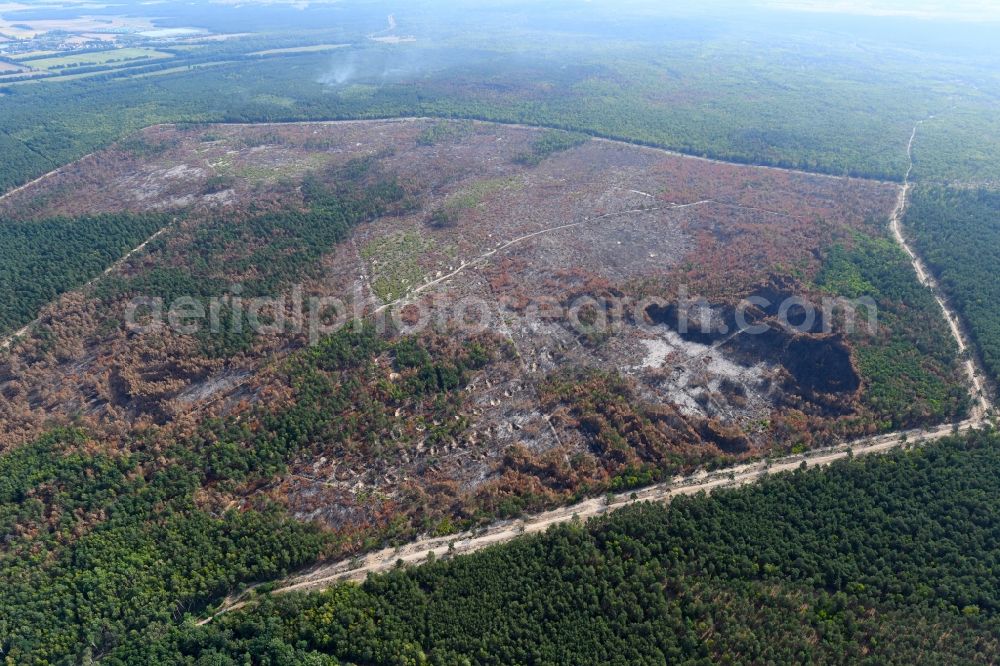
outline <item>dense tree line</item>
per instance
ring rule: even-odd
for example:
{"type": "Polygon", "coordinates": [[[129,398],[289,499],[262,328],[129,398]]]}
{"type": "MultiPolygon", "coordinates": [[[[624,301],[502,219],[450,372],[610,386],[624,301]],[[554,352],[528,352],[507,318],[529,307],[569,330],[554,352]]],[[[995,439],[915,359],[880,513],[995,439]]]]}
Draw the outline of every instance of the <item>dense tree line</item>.
{"type": "Polygon", "coordinates": [[[194,492],[205,482],[197,466],[158,463],[151,455],[102,452],[80,432],[60,430],[31,445],[0,455],[0,526],[6,537],[0,549],[0,655],[10,663],[62,663],[87,661],[144,632],[157,632],[222,596],[241,580],[274,577],[310,561],[318,555],[325,538],[310,526],[287,521],[272,508],[246,512],[211,513],[195,503],[194,492]]]}
{"type": "MultiPolygon", "coordinates": [[[[593,55],[586,57],[561,44],[553,57],[514,63],[496,53],[452,46],[422,50],[420,55],[441,65],[436,74],[411,80],[382,80],[387,54],[377,48],[361,48],[352,56],[359,64],[359,83],[378,82],[369,95],[350,95],[350,89],[321,83],[331,66],[331,54],[303,53],[265,58],[250,55],[269,46],[265,39],[216,44],[163,62],[141,63],[120,71],[96,72],[76,81],[6,86],[0,99],[0,151],[6,157],[0,169],[0,192],[141,128],[158,122],[205,121],[280,121],[421,115],[527,123],[669,148],[732,161],[786,166],[821,172],[901,180],[905,167],[905,144],[915,109],[928,104],[909,88],[901,90],[891,80],[847,81],[832,73],[811,70],[807,77],[794,67],[746,64],[736,52],[724,56],[734,66],[724,80],[694,53],[671,52],[668,78],[657,53],[624,53],[616,66],[593,55]],[[874,105],[887,111],[875,117],[867,110],[874,105]],[[753,94],[746,94],[747,78],[755,79],[753,94]]],[[[966,108],[962,139],[989,120],[989,108],[966,108]]],[[[930,164],[932,155],[923,157],[928,178],[945,169],[930,164]]],[[[969,173],[949,163],[947,173],[969,173]]],[[[275,38],[274,45],[294,44],[294,40],[275,38]]],[[[933,131],[946,138],[947,128],[933,131]]]]}
{"type": "Polygon", "coordinates": [[[859,307],[852,336],[861,372],[865,382],[865,400],[887,428],[895,430],[963,418],[970,405],[967,386],[956,363],[958,350],[932,294],[919,283],[904,252],[892,241],[855,233],[849,240],[833,246],[827,253],[816,283],[820,288],[849,299],[873,298],[877,305],[877,331],[869,331],[867,324],[869,313],[866,307],[859,307]]]}
{"type": "Polygon", "coordinates": [[[41,307],[66,291],[82,285],[100,273],[169,222],[169,218],[162,215],[106,214],[73,219],[61,218],[24,222],[0,219],[0,292],[6,296],[0,304],[0,333],[11,332],[34,318],[41,307]]]}
{"type": "Polygon", "coordinates": [[[972,190],[934,186],[916,187],[906,215],[905,226],[913,235],[919,251],[939,278],[942,287],[968,326],[973,341],[993,381],[1000,380],[1000,311],[997,306],[1000,301],[1000,283],[996,278],[996,267],[1000,262],[1000,192],[989,190],[972,190]]]}
{"type": "Polygon", "coordinates": [[[990,431],[876,459],[840,462],[831,468],[776,475],[754,486],[709,496],[677,497],[670,506],[642,505],[587,524],[565,526],[480,553],[369,578],[363,585],[342,584],[322,594],[278,596],[251,610],[224,615],[206,627],[174,626],[165,634],[147,634],[109,656],[108,664],[147,663],[153,654],[157,663],[474,664],[570,663],[581,664],[742,663],[989,663],[1000,648],[1000,550],[1000,437],[990,431]]]}

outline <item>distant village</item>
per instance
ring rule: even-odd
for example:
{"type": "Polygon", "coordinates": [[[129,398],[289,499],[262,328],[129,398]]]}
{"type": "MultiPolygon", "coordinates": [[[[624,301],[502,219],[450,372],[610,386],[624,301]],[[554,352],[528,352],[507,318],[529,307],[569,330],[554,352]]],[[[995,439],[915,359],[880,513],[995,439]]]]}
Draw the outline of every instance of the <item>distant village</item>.
{"type": "Polygon", "coordinates": [[[64,52],[123,46],[119,40],[120,34],[104,34],[82,35],[70,33],[63,31],[54,31],[27,38],[12,38],[0,32],[0,55],[9,55],[13,56],[40,51],[55,51],[64,52]]]}

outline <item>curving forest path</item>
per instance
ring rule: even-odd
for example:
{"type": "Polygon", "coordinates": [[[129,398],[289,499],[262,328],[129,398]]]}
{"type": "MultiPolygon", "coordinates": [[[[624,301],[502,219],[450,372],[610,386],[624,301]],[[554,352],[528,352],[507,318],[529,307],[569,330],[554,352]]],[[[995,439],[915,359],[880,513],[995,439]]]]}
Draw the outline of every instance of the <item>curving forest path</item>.
{"type": "Polygon", "coordinates": [[[983,378],[987,376],[980,364],[978,356],[968,340],[958,313],[954,310],[936,278],[904,235],[902,225],[912,187],[911,176],[913,168],[913,148],[920,126],[936,117],[932,115],[926,119],[918,121],[914,126],[907,145],[908,168],[899,192],[897,203],[891,215],[890,226],[893,237],[909,257],[920,283],[931,290],[947,322],[961,354],[965,357],[963,366],[974,402],[970,416],[973,421],[985,419],[993,407],[990,392],[983,378]]]}

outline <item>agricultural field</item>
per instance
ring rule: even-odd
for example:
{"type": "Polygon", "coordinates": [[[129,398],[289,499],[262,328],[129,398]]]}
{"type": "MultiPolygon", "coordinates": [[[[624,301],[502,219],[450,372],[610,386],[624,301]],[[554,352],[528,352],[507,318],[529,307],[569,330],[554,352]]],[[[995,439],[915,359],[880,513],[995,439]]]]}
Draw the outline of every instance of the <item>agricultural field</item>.
{"type": "Polygon", "coordinates": [[[10,19],[6,17],[7,9],[30,9],[29,5],[20,7],[3,7],[5,13],[0,16],[0,32],[17,39],[32,39],[53,32],[85,37],[91,40],[98,40],[116,32],[149,29],[152,25],[149,19],[141,17],[133,17],[121,15],[91,16],[81,16],[61,18],[29,19],[10,19]]]}
{"type": "Polygon", "coordinates": [[[87,53],[57,56],[19,61],[33,68],[49,71],[55,71],[78,67],[107,65],[138,60],[156,60],[174,57],[172,54],[148,48],[119,48],[87,53]]]}
{"type": "Polygon", "coordinates": [[[338,533],[346,550],[376,533],[442,530],[568,501],[580,493],[632,487],[708,465],[807,449],[851,437],[961,418],[968,406],[952,341],[930,295],[918,285],[906,258],[885,236],[897,188],[875,182],[724,164],[557,132],[482,123],[407,120],[248,126],[155,126],[5,198],[0,215],[36,221],[118,214],[167,216],[174,222],[159,238],[83,290],[71,291],[49,306],[0,363],[4,447],[29,441],[51,426],[86,423],[88,430],[124,447],[139,432],[177,450],[210,452],[225,502],[275,502],[338,533]],[[219,329],[180,332],[163,325],[137,332],[123,325],[131,303],[137,298],[161,298],[168,308],[179,299],[222,300],[219,329]],[[873,296],[880,310],[879,328],[848,330],[839,310],[811,321],[781,322],[778,303],[794,295],[810,301],[873,296]],[[367,324],[332,330],[324,313],[296,313],[294,302],[333,298],[367,324]],[[288,325],[256,336],[233,299],[276,298],[261,317],[288,325]],[[738,304],[752,295],[765,301],[745,312],[758,334],[733,334],[738,304]],[[708,328],[680,326],[677,303],[708,328]],[[276,475],[264,490],[252,480],[276,475]]]}
{"type": "Polygon", "coordinates": [[[28,51],[11,56],[11,59],[17,61],[39,57],[55,55],[60,53],[60,51],[52,50],[40,50],[36,51],[28,51]]]}
{"type": "Polygon", "coordinates": [[[262,56],[295,53],[309,53],[329,51],[342,48],[346,48],[350,46],[349,44],[318,44],[314,45],[282,48],[274,49],[269,49],[250,53],[249,55],[262,56]]]}

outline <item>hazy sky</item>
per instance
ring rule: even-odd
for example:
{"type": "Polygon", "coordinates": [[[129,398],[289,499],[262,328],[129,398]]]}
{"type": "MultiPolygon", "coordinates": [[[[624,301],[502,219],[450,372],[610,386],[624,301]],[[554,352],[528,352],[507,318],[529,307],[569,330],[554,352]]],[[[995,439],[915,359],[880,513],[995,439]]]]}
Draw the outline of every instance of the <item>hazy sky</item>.
{"type": "Polygon", "coordinates": [[[776,8],[879,16],[900,16],[929,19],[942,18],[973,21],[1000,20],[1000,3],[995,0],[801,0],[760,0],[760,4],[776,8]]]}

